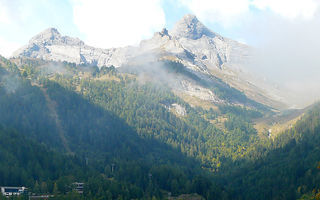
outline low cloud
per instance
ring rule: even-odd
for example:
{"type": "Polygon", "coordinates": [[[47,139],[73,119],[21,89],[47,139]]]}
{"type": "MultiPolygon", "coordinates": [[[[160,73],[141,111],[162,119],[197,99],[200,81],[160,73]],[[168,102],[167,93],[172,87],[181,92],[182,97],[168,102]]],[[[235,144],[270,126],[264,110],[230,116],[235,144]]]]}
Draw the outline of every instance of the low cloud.
{"type": "Polygon", "coordinates": [[[16,91],[21,85],[19,77],[16,75],[11,75],[7,74],[9,75],[4,75],[0,77],[0,83],[7,93],[7,94],[11,94],[16,92],[16,91]]]}
{"type": "Polygon", "coordinates": [[[320,70],[320,61],[319,57],[320,47],[320,42],[319,38],[320,32],[320,13],[317,13],[313,19],[289,21],[274,15],[267,15],[262,17],[250,25],[247,26],[245,32],[249,33],[247,37],[255,38],[255,55],[251,66],[248,66],[251,70],[262,75],[284,87],[293,94],[297,104],[301,106],[304,106],[313,102],[320,98],[320,86],[319,82],[320,70]]]}

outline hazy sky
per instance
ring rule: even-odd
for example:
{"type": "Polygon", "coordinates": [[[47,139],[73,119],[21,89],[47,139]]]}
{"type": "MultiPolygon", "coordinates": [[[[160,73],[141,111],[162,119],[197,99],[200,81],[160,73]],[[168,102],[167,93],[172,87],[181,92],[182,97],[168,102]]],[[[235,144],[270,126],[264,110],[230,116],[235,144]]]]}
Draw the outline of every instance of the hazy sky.
{"type": "Polygon", "coordinates": [[[163,27],[172,28],[175,22],[188,13],[193,13],[210,29],[222,35],[248,44],[258,49],[258,54],[252,69],[257,71],[261,74],[282,84],[300,91],[299,96],[305,93],[314,99],[320,92],[320,55],[320,38],[320,0],[27,0],[0,0],[0,55],[10,56],[13,51],[27,43],[32,36],[49,27],[56,27],[62,34],[80,38],[88,44],[93,46],[105,48],[137,44],[140,40],[151,37],[155,31],[160,31],[163,27]]]}

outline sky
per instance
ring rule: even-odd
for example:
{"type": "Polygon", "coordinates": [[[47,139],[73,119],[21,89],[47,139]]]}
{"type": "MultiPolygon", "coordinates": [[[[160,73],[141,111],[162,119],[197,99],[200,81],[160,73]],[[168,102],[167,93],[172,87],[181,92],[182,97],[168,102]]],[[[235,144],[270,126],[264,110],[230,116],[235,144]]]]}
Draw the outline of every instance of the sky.
{"type": "Polygon", "coordinates": [[[165,27],[170,30],[178,20],[188,13],[196,15],[207,27],[223,36],[245,43],[257,49],[254,65],[249,66],[250,70],[256,71],[270,79],[287,87],[295,89],[301,95],[312,100],[320,96],[320,86],[319,82],[320,70],[320,38],[320,0],[133,0],[9,0],[0,0],[0,54],[4,56],[9,57],[13,51],[26,44],[31,37],[49,27],[56,27],[61,34],[79,38],[89,45],[104,48],[117,47],[137,44],[143,39],[151,38],[154,33],[165,27]]]}

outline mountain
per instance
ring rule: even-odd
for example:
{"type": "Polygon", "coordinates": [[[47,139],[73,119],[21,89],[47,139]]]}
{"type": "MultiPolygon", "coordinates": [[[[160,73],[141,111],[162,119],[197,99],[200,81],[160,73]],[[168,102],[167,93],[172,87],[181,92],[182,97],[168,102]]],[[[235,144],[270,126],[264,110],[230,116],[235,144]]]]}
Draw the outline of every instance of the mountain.
{"type": "Polygon", "coordinates": [[[274,113],[264,106],[249,99],[242,93],[215,76],[190,69],[186,64],[161,57],[154,61],[154,55],[163,55],[167,52],[151,45],[157,38],[164,43],[179,44],[174,48],[183,50],[179,56],[187,56],[186,51],[168,31],[164,30],[150,40],[144,41],[146,51],[131,59],[129,64],[117,68],[60,62],[22,57],[8,60],[0,56],[0,113],[6,113],[0,116],[0,153],[5,158],[0,167],[1,184],[26,185],[33,194],[50,193],[61,199],[161,199],[185,197],[196,193],[207,199],[295,199],[306,195],[312,197],[320,187],[318,165],[319,159],[319,106],[310,107],[311,112],[297,111],[273,118],[274,113]],[[285,130],[271,137],[267,128],[257,132],[254,122],[262,118],[273,124],[282,120],[289,119],[292,124],[285,130]],[[177,91],[183,86],[188,89],[183,91],[194,96],[202,93],[201,97],[211,98],[211,107],[195,106],[177,91]],[[85,182],[85,189],[83,195],[70,193],[72,182],[85,182]],[[23,166],[24,161],[29,161],[28,166],[23,166]],[[295,122],[290,120],[299,117],[295,122]],[[16,166],[11,170],[10,165],[16,166]],[[212,96],[205,96],[211,92],[212,96]]]}
{"type": "Polygon", "coordinates": [[[127,63],[129,59],[147,51],[158,50],[164,49],[166,54],[173,54],[179,57],[179,53],[185,53],[185,56],[196,56],[191,60],[200,64],[200,60],[206,60],[212,65],[219,67],[232,60],[238,60],[234,57],[240,58],[246,56],[248,47],[236,42],[222,37],[206,28],[194,15],[186,15],[178,22],[170,33],[165,29],[159,33],[155,33],[154,37],[150,40],[142,42],[139,47],[130,47],[107,49],[101,49],[88,46],[82,41],[77,38],[73,38],[68,36],[63,36],[54,28],[50,28],[45,30],[32,38],[27,45],[13,53],[13,57],[23,57],[38,58],[46,60],[73,62],[77,64],[94,64],[100,67],[113,65],[117,67],[127,63]],[[242,51],[237,52],[237,49],[242,49],[242,51]]]}
{"type": "MultiPolygon", "coordinates": [[[[184,76],[180,79],[173,78],[173,81],[169,82],[173,91],[189,98],[195,98],[210,104],[224,101],[224,99],[219,97],[210,87],[200,84],[199,80],[206,82],[208,86],[217,85],[217,79],[221,80],[226,85],[236,89],[243,93],[250,99],[276,109],[283,109],[287,107],[282,91],[270,83],[261,81],[247,71],[245,67],[246,63],[250,59],[252,48],[246,45],[221,36],[210,30],[205,26],[193,15],[188,14],[175,24],[172,30],[163,29],[161,32],[156,32],[151,39],[141,41],[140,45],[135,47],[131,46],[119,48],[106,49],[96,48],[89,46],[79,39],[61,35],[55,28],[50,28],[40,33],[32,38],[27,45],[14,52],[13,57],[37,58],[50,61],[65,61],[78,64],[91,65],[96,65],[100,68],[104,66],[111,66],[120,67],[148,65],[161,61],[171,61],[181,63],[185,71],[199,78],[197,81],[192,81],[184,76]]],[[[236,100],[230,103],[237,104],[237,103],[244,104],[240,100],[236,100]]],[[[155,73],[151,76],[158,76],[157,70],[153,69],[155,73]]]]}

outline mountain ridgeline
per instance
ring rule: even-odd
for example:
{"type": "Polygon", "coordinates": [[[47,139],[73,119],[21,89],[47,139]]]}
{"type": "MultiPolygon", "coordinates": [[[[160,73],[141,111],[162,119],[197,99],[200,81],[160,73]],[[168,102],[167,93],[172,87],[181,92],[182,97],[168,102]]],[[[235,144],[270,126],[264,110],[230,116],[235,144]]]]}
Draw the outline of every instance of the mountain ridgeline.
{"type": "MultiPolygon", "coordinates": [[[[68,36],[62,36],[55,27],[47,29],[30,39],[29,43],[13,53],[13,57],[18,58],[35,58],[50,61],[64,61],[78,64],[91,65],[95,65],[100,68],[104,66],[108,67],[112,66],[116,67],[139,66],[140,68],[147,65],[151,62],[166,61],[174,61],[183,64],[183,68],[191,74],[206,82],[211,86],[217,84],[217,79],[242,92],[249,98],[255,101],[280,110],[288,107],[284,101],[286,98],[284,91],[280,90],[271,83],[265,82],[247,73],[246,65],[250,60],[252,56],[252,48],[248,46],[224,37],[210,30],[206,27],[193,15],[185,15],[169,32],[166,28],[160,32],[156,32],[152,38],[141,41],[138,46],[129,46],[120,48],[102,49],[89,46],[77,38],[73,38],[68,36]]],[[[170,85],[172,90],[179,90],[181,94],[195,96],[201,100],[208,101],[213,103],[225,100],[220,98],[206,86],[199,84],[198,81],[193,81],[184,76],[181,80],[174,79],[170,85]]],[[[153,69],[157,75],[163,74],[160,66],[160,70],[153,69]]],[[[235,105],[240,102],[234,101],[235,105]]]]}
{"type": "Polygon", "coordinates": [[[187,15],[169,31],[165,29],[155,34],[151,39],[142,41],[138,47],[128,47],[112,49],[100,49],[88,46],[81,40],[61,35],[55,28],[48,29],[32,38],[28,45],[19,49],[11,59],[0,57],[0,158],[0,185],[13,186],[27,186],[30,194],[43,195],[53,195],[52,199],[314,199],[320,198],[320,104],[315,104],[304,110],[293,110],[281,112],[287,106],[278,93],[269,93],[266,87],[256,82],[242,71],[243,64],[250,56],[250,47],[223,37],[207,28],[194,15],[187,15]],[[73,182],[85,183],[83,194],[75,192],[73,182]]]}

